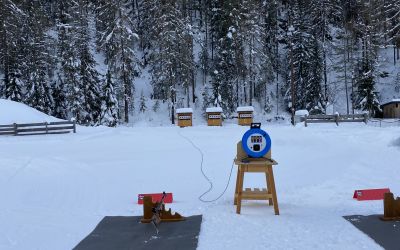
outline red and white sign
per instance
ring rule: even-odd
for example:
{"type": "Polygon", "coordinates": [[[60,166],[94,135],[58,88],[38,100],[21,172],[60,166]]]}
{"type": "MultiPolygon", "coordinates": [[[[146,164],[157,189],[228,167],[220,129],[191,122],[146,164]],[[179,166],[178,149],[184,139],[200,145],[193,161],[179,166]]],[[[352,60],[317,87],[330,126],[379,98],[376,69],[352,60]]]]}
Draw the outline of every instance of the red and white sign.
{"type": "MultiPolygon", "coordinates": [[[[138,197],[138,204],[143,204],[143,200],[144,196],[151,196],[152,198],[153,203],[158,202],[160,202],[162,198],[163,194],[161,193],[154,193],[152,194],[139,194],[138,197]]],[[[166,197],[164,199],[164,203],[172,203],[173,201],[173,194],[171,193],[166,193],[166,197]]]]}
{"type": "Polygon", "coordinates": [[[382,189],[373,189],[359,190],[355,190],[353,197],[353,199],[357,199],[358,201],[369,200],[383,200],[384,198],[384,194],[390,192],[390,189],[388,188],[384,188],[382,189]]]}

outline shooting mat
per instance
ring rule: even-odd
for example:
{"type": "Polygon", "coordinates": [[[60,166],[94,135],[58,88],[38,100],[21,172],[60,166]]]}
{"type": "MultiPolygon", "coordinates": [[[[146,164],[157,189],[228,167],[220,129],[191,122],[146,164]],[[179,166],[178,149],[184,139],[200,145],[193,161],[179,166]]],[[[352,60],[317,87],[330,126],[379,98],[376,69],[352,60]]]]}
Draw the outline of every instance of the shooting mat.
{"type": "Polygon", "coordinates": [[[154,227],[151,223],[147,224],[140,223],[141,216],[110,216],[104,217],[102,221],[97,225],[95,229],[74,248],[76,250],[108,250],[112,249],[127,250],[142,250],[153,249],[176,250],[183,249],[187,250],[196,249],[202,220],[201,214],[196,216],[186,217],[186,221],[176,222],[161,222],[159,226],[159,234],[157,235],[154,227]]]}
{"type": "Polygon", "coordinates": [[[400,221],[383,221],[379,218],[383,215],[371,215],[367,216],[357,215],[353,215],[349,216],[343,216],[346,220],[353,224],[354,226],[367,235],[386,250],[400,250],[400,221]]]}

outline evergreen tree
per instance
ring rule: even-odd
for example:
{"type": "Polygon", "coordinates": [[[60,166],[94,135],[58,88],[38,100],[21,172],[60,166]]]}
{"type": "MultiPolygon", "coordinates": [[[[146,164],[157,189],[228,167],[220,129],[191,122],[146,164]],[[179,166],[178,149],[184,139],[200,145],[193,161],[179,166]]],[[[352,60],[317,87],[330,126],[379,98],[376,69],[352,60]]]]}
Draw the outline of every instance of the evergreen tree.
{"type": "Polygon", "coordinates": [[[20,35],[21,25],[25,14],[14,1],[8,1],[2,0],[0,4],[0,73],[4,73],[4,78],[2,79],[3,85],[3,97],[15,101],[21,101],[23,97],[23,92],[24,83],[21,77],[21,61],[22,55],[17,52],[19,52],[18,45],[21,44],[21,33],[20,35]]]}
{"type": "MultiPolygon", "coordinates": [[[[122,100],[124,112],[124,118],[125,122],[129,123],[129,115],[133,107],[134,78],[138,75],[140,70],[139,63],[133,48],[134,41],[138,40],[138,35],[133,30],[135,26],[131,17],[132,6],[130,1],[126,0],[118,0],[116,1],[111,1],[106,3],[100,11],[101,16],[105,16],[110,15],[114,17],[110,22],[105,25],[106,29],[101,39],[102,47],[105,48],[108,62],[117,78],[121,91],[120,95],[122,100]]],[[[105,23],[107,20],[103,20],[105,23]]]]}
{"type": "Polygon", "coordinates": [[[147,109],[146,103],[146,99],[143,93],[143,90],[141,93],[139,108],[139,112],[144,113],[147,109]]]}
{"type": "Polygon", "coordinates": [[[24,26],[27,45],[26,62],[27,80],[27,92],[25,97],[25,101],[28,105],[45,113],[50,114],[53,106],[53,100],[50,93],[48,71],[47,58],[49,54],[47,47],[47,41],[44,28],[45,18],[42,6],[38,0],[34,0],[27,3],[26,10],[26,22],[24,26]]]}
{"type": "Polygon", "coordinates": [[[239,1],[229,1],[225,2],[213,1],[213,7],[212,26],[211,30],[216,43],[215,46],[213,72],[211,81],[213,90],[213,99],[218,101],[226,114],[234,112],[237,102],[234,89],[238,89],[239,82],[241,77],[243,78],[246,70],[244,62],[243,53],[242,37],[239,31],[239,24],[240,16],[238,12],[239,6],[239,1]]]}
{"type": "Polygon", "coordinates": [[[77,43],[77,34],[76,29],[78,26],[77,21],[78,7],[77,2],[61,1],[57,5],[58,15],[57,23],[58,33],[58,48],[59,70],[58,78],[60,82],[59,84],[64,86],[66,92],[65,96],[66,96],[67,109],[69,112],[68,117],[75,119],[79,123],[84,123],[86,120],[86,116],[84,106],[85,98],[83,88],[79,78],[79,64],[78,55],[76,47],[77,43]]]}
{"type": "Polygon", "coordinates": [[[364,61],[359,71],[357,79],[357,95],[355,103],[355,108],[360,110],[367,111],[372,116],[374,116],[380,112],[381,112],[380,105],[378,98],[378,93],[375,88],[375,78],[373,74],[373,69],[368,62],[364,61]]]}
{"type": "Polygon", "coordinates": [[[96,69],[96,63],[90,49],[90,41],[89,16],[90,16],[88,2],[81,0],[79,2],[79,27],[77,37],[77,45],[80,62],[79,69],[80,67],[80,84],[83,89],[84,98],[83,105],[85,117],[83,119],[86,124],[96,125],[100,122],[101,106],[101,97],[99,85],[100,81],[99,74],[96,69]]]}
{"type": "Polygon", "coordinates": [[[52,115],[58,118],[62,119],[66,119],[68,118],[66,97],[65,88],[62,80],[58,80],[60,81],[55,82],[53,86],[52,92],[53,106],[52,115]]]}
{"type": "Polygon", "coordinates": [[[111,127],[115,127],[118,123],[119,120],[118,115],[118,102],[115,90],[114,89],[114,84],[112,80],[111,70],[108,70],[106,75],[106,79],[105,83],[103,87],[103,92],[104,94],[101,108],[102,110],[101,123],[111,127]]]}

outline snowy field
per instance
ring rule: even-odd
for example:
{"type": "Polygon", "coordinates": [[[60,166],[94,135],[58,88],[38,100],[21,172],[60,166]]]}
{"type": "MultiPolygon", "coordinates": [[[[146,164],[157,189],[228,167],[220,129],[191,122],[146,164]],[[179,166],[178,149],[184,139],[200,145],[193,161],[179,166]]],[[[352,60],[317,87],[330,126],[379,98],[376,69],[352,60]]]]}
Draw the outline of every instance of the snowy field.
{"type": "MultiPolygon", "coordinates": [[[[381,249],[378,245],[341,217],[345,215],[360,214],[365,215],[383,213],[382,201],[360,202],[352,200],[354,189],[389,187],[395,195],[400,196],[400,127],[379,128],[360,124],[322,125],[312,124],[306,129],[302,124],[294,128],[288,125],[262,125],[272,138],[272,156],[280,163],[274,169],[280,212],[281,216],[275,216],[272,207],[266,206],[266,202],[244,202],[241,215],[236,215],[233,200],[236,169],[226,194],[219,201],[211,203],[201,203],[197,197],[209,188],[200,171],[200,154],[181,134],[191,139],[204,153],[204,170],[214,183],[214,189],[204,198],[213,199],[222,192],[227,182],[237,143],[247,128],[231,124],[215,128],[203,126],[182,129],[175,127],[120,127],[115,129],[102,127],[94,128],[78,127],[78,134],[20,137],[0,136],[0,249],[71,249],[93,230],[103,217],[119,215],[129,216],[142,214],[142,207],[137,204],[137,193],[173,192],[175,202],[166,206],[186,216],[204,214],[198,249],[381,249]]],[[[263,187],[265,183],[262,174],[247,174],[244,187],[263,187]]]]}

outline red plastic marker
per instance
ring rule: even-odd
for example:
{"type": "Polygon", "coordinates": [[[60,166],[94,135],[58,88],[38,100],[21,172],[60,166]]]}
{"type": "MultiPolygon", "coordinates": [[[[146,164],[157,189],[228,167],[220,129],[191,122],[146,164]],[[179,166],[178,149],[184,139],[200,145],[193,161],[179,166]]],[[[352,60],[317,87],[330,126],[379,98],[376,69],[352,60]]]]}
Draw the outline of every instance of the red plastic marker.
{"type": "Polygon", "coordinates": [[[357,199],[358,201],[371,200],[383,200],[384,198],[384,194],[390,192],[390,189],[388,188],[384,188],[382,189],[371,189],[361,190],[357,190],[354,192],[353,199],[357,199]]]}
{"type": "MultiPolygon", "coordinates": [[[[143,197],[146,196],[151,196],[152,198],[153,203],[161,201],[163,194],[161,193],[154,193],[152,194],[139,194],[138,197],[138,204],[143,204],[143,197]]],[[[164,199],[164,203],[172,203],[173,201],[173,194],[171,193],[166,193],[166,197],[164,199]]]]}

